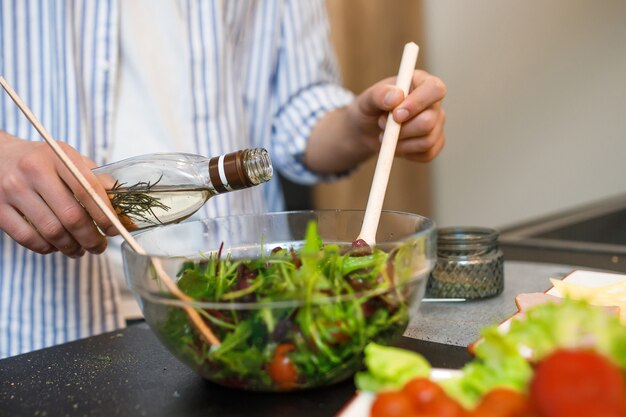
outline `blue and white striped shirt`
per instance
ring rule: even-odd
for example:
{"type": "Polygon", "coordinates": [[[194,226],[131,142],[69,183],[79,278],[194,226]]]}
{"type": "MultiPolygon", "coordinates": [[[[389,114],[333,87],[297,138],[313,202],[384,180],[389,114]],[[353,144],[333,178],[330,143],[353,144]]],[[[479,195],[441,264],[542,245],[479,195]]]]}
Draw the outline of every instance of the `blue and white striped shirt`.
{"type": "MultiPolygon", "coordinates": [[[[311,129],[326,112],[346,105],[354,97],[339,86],[336,65],[328,40],[328,29],[323,0],[177,0],[186,21],[190,75],[191,118],[195,152],[204,155],[216,155],[251,146],[261,146],[269,149],[275,168],[289,178],[303,184],[310,184],[321,180],[300,162],[311,129]]],[[[119,65],[119,0],[0,0],[0,72],[17,91],[55,138],[66,142],[101,165],[108,162],[108,149],[111,144],[117,69],[119,65]]],[[[125,325],[118,308],[119,294],[106,257],[87,254],[80,259],[71,259],[58,254],[40,255],[25,249],[0,231],[0,358],[120,328],[125,325]]],[[[279,181],[271,181],[252,192],[233,193],[209,200],[204,209],[205,216],[281,210],[283,202],[279,181]]],[[[6,95],[0,96],[0,130],[27,140],[40,140],[39,136],[6,95]]]]}

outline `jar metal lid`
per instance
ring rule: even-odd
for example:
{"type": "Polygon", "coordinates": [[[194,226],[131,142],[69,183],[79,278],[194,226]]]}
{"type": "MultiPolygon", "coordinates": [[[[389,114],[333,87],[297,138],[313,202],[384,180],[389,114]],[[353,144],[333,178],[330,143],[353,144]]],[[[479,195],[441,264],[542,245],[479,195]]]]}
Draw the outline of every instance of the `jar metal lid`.
{"type": "Polygon", "coordinates": [[[481,247],[488,247],[496,244],[500,233],[494,229],[483,227],[458,227],[439,228],[437,238],[437,244],[439,249],[452,249],[461,250],[465,249],[469,250],[481,247]]]}
{"type": "Polygon", "coordinates": [[[438,240],[447,243],[459,243],[489,241],[497,239],[499,234],[495,229],[484,227],[474,227],[476,226],[462,227],[457,226],[453,227],[440,228],[438,231],[438,240]]]}

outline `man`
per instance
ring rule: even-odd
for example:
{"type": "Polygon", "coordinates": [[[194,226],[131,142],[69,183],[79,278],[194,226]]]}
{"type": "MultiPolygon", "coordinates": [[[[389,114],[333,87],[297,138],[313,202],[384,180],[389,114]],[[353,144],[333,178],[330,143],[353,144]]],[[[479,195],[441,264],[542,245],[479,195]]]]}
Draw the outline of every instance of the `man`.
{"type": "MultiPolygon", "coordinates": [[[[268,148],[275,168],[292,181],[309,184],[343,175],[376,153],[388,111],[403,125],[396,154],[411,160],[427,162],[437,155],[444,143],[444,112],[440,104],[447,90],[441,80],[422,71],[414,72],[412,91],[406,98],[393,84],[393,78],[383,80],[356,97],[341,87],[328,37],[328,26],[323,1],[267,0],[262,1],[136,0],[131,2],[78,0],[70,2],[0,1],[0,71],[56,139],[64,142],[64,147],[105,201],[107,193],[90,172],[91,167],[138,154],[166,151],[178,151],[213,156],[253,146],[268,148]]],[[[120,310],[118,281],[121,274],[119,252],[113,247],[106,251],[108,237],[117,234],[110,223],[79,186],[5,94],[0,99],[0,358],[123,327],[125,315],[120,310]]],[[[204,206],[203,216],[282,210],[284,205],[278,180],[262,186],[212,199],[204,206]]]]}

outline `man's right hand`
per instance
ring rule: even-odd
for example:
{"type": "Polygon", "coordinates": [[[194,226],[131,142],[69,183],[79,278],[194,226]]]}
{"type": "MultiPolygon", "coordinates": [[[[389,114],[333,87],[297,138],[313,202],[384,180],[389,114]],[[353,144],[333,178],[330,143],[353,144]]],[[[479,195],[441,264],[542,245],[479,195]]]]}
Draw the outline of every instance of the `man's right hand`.
{"type": "MultiPolygon", "coordinates": [[[[98,254],[103,252],[107,246],[107,241],[101,230],[110,236],[117,235],[116,229],[88,194],[45,142],[34,142],[20,139],[0,130],[0,229],[24,247],[42,254],[59,251],[70,257],[81,257],[86,251],[98,254]]],[[[94,162],[81,155],[68,144],[58,143],[105,202],[109,203],[106,192],[90,169],[95,166],[94,162]]]]}

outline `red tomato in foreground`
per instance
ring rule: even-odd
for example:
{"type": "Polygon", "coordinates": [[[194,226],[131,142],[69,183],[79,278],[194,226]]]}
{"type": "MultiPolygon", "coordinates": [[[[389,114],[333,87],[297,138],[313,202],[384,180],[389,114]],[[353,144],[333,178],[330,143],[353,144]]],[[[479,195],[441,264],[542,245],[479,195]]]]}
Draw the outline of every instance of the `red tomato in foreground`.
{"type": "Polygon", "coordinates": [[[282,344],[277,346],[273,358],[268,367],[268,372],[271,378],[281,390],[287,390],[292,389],[295,387],[298,377],[296,369],[288,355],[288,353],[295,350],[295,346],[291,344],[282,344]]]}
{"type": "Polygon", "coordinates": [[[410,417],[419,415],[414,410],[413,406],[410,399],[400,391],[389,391],[387,392],[382,392],[377,395],[371,409],[371,417],[410,417]]]}
{"type": "Polygon", "coordinates": [[[528,396],[517,391],[507,388],[495,388],[485,394],[477,406],[469,415],[471,417],[527,417],[532,415],[530,411],[530,402],[528,396]]]}
{"type": "Polygon", "coordinates": [[[602,355],[591,351],[573,350],[560,350],[547,357],[538,364],[530,388],[530,395],[533,408],[543,417],[573,417],[585,415],[587,417],[626,417],[626,382],[625,377],[621,370],[602,355]]]}
{"type": "Polygon", "coordinates": [[[424,409],[423,413],[417,414],[421,416],[454,417],[462,417],[466,416],[465,409],[457,402],[453,399],[447,396],[445,396],[437,399],[431,403],[424,409]]]}
{"type": "Polygon", "coordinates": [[[579,407],[563,408],[559,413],[554,415],[556,417],[626,417],[626,412],[618,410],[611,406],[604,404],[589,404],[579,407]]]}
{"type": "Polygon", "coordinates": [[[400,392],[411,402],[415,415],[423,417],[462,417],[466,415],[464,408],[453,399],[448,396],[440,385],[433,381],[427,378],[415,378],[407,383],[400,392]]]}
{"type": "Polygon", "coordinates": [[[445,392],[443,390],[439,385],[428,378],[414,378],[403,387],[402,391],[411,401],[416,411],[425,411],[434,402],[446,396],[445,392]]]}

